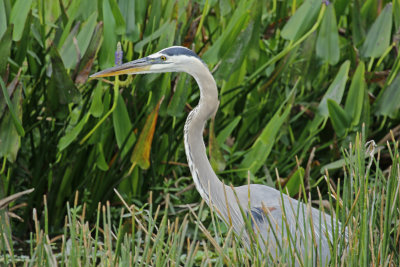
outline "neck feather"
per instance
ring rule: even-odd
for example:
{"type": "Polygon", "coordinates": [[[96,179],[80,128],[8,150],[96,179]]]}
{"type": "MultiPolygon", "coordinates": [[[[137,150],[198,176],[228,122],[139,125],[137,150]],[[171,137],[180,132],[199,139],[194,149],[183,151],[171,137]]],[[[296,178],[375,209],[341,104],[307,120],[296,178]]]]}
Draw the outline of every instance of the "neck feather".
{"type": "Polygon", "coordinates": [[[218,198],[224,197],[221,193],[223,189],[223,185],[216,175],[211,166],[206,154],[206,149],[203,138],[203,130],[208,119],[216,113],[219,104],[217,87],[214,78],[206,66],[201,63],[201,67],[197,68],[198,71],[189,73],[195,78],[200,89],[200,99],[199,103],[190,113],[186,121],[184,129],[184,138],[186,155],[189,166],[196,188],[202,197],[206,201],[209,206],[211,203],[221,203],[221,199],[215,200],[218,198]],[[210,198],[210,193],[212,197],[210,198]]]}

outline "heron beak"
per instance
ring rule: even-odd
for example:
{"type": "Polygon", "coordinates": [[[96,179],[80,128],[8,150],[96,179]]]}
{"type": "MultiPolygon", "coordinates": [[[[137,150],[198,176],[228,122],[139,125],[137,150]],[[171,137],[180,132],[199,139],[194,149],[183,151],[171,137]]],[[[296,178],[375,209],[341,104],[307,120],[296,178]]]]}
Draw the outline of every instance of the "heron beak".
{"type": "Polygon", "coordinates": [[[125,63],[121,65],[109,68],[96,73],[91,75],[90,78],[94,78],[107,77],[120,75],[127,74],[131,74],[140,73],[146,71],[148,71],[153,63],[154,63],[152,59],[151,60],[147,57],[144,58],[125,63]]]}

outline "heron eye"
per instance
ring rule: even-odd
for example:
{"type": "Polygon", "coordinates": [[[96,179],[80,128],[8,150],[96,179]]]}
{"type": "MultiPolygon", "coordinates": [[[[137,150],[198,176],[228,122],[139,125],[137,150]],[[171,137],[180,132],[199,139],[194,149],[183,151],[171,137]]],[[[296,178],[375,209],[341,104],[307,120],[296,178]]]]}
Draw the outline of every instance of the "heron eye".
{"type": "Polygon", "coordinates": [[[160,57],[162,61],[166,61],[167,58],[164,56],[162,56],[160,57]]]}

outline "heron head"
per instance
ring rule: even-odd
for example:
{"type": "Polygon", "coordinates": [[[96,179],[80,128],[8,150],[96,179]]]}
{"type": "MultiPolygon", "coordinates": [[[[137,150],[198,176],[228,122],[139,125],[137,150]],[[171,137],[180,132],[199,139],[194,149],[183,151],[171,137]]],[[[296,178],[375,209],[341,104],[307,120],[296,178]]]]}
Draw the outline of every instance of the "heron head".
{"type": "Polygon", "coordinates": [[[106,69],[89,76],[92,78],[106,77],[127,74],[161,73],[166,72],[189,72],[189,66],[193,67],[200,62],[204,64],[200,58],[198,57],[196,53],[184,47],[174,46],[162,50],[146,57],[125,63],[121,65],[106,69]]]}

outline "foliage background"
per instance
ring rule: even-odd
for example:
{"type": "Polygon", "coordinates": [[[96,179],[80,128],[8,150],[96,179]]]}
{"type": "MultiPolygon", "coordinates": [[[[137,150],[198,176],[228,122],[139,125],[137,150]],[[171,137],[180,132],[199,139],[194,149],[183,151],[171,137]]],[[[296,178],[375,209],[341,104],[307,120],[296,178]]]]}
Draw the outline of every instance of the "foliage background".
{"type": "MultiPolygon", "coordinates": [[[[118,88],[106,81],[88,80],[88,74],[114,65],[117,42],[122,42],[123,63],[138,58],[172,45],[184,45],[196,51],[212,70],[220,91],[220,110],[204,133],[211,161],[220,178],[235,185],[246,184],[249,170],[252,182],[274,186],[278,183],[287,188],[292,196],[297,196],[300,182],[303,178],[313,198],[317,198],[316,186],[320,187],[324,199],[328,198],[327,187],[321,176],[328,169],[333,184],[343,175],[341,147],[348,147],[364,123],[366,138],[380,145],[390,139],[389,130],[398,138],[400,131],[400,83],[398,46],[400,25],[400,1],[347,0],[325,1],[316,0],[298,1],[161,0],[136,1],[122,0],[59,0],[0,0],[0,75],[3,84],[0,100],[0,199],[28,188],[35,188],[34,192],[25,197],[26,206],[15,211],[26,223],[15,222],[18,235],[23,236],[34,229],[31,209],[43,207],[43,195],[47,194],[50,231],[58,232],[64,221],[67,201],[73,202],[74,192],[79,190],[83,201],[87,203],[87,217],[94,219],[98,202],[119,204],[112,188],[118,188],[125,200],[143,206],[152,190],[155,203],[162,203],[169,192],[175,205],[199,202],[200,198],[194,187],[186,163],[183,144],[183,126],[187,113],[198,102],[199,92],[193,79],[185,74],[171,74],[149,75],[123,79],[118,88]],[[277,180],[275,174],[276,169],[281,177],[277,180]]],[[[390,163],[390,154],[382,152],[380,164],[384,170],[390,163]]]]}

